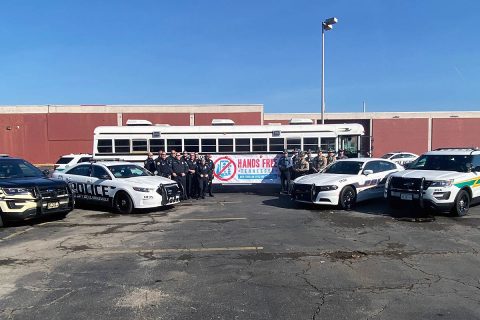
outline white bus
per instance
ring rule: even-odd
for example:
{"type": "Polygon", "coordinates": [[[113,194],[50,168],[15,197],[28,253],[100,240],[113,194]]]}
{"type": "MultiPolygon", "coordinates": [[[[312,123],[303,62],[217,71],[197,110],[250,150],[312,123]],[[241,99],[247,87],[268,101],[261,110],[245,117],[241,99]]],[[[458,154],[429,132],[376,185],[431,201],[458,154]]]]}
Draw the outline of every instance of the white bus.
{"type": "Polygon", "coordinates": [[[130,120],[126,126],[105,126],[97,127],[94,131],[93,157],[108,159],[120,158],[126,161],[139,162],[145,160],[147,152],[158,153],[159,149],[169,152],[173,149],[177,151],[199,152],[201,154],[212,154],[215,163],[216,183],[277,183],[279,179],[275,164],[275,160],[284,149],[291,150],[295,149],[315,152],[319,149],[326,150],[332,149],[336,150],[343,149],[348,157],[357,157],[360,149],[360,136],[364,135],[364,128],[361,124],[289,125],[248,125],[236,126],[227,121],[216,121],[217,125],[207,126],[182,126],[152,125],[149,121],[139,120],[130,120]]]}

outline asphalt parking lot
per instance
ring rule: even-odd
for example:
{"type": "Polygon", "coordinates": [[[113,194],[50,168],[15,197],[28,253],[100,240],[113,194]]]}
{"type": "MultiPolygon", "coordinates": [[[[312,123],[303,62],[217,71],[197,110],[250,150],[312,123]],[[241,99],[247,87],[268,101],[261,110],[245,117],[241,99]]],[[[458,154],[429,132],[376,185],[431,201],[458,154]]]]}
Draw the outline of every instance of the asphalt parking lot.
{"type": "Polygon", "coordinates": [[[0,319],[298,319],[480,319],[480,206],[473,207],[468,217],[455,218],[444,215],[417,219],[417,214],[409,208],[393,212],[382,200],[361,204],[353,211],[293,205],[286,196],[280,196],[270,190],[250,192],[243,191],[234,193],[217,193],[214,198],[187,201],[170,209],[120,215],[90,208],[76,209],[63,220],[46,220],[15,224],[0,230],[0,319]]]}

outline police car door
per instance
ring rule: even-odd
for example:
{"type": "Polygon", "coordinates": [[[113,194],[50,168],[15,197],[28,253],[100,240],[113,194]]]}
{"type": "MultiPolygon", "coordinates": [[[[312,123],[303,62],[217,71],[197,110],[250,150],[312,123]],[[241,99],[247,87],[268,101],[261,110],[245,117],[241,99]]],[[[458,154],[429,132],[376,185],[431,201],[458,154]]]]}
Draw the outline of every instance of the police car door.
{"type": "Polygon", "coordinates": [[[63,180],[67,182],[74,193],[75,198],[79,200],[84,200],[85,190],[85,185],[90,175],[91,164],[84,164],[82,165],[78,165],[74,167],[69,169],[63,174],[58,176],[58,178],[63,180]]]}
{"type": "Polygon", "coordinates": [[[113,188],[111,188],[112,182],[112,176],[108,173],[106,169],[94,163],[92,166],[91,176],[87,180],[87,184],[86,188],[92,201],[104,205],[111,205],[111,201],[112,197],[110,196],[112,192],[113,188]]]}
{"type": "Polygon", "coordinates": [[[374,172],[366,175],[363,186],[361,186],[361,192],[358,192],[357,197],[358,201],[375,198],[382,197],[387,176],[393,172],[397,171],[396,166],[392,163],[385,161],[375,160],[367,163],[362,171],[365,176],[365,171],[368,170],[374,172]]]}
{"type": "Polygon", "coordinates": [[[472,192],[473,198],[477,198],[480,197],[480,155],[474,155],[472,161],[472,172],[478,179],[474,184],[472,188],[472,192]]]}

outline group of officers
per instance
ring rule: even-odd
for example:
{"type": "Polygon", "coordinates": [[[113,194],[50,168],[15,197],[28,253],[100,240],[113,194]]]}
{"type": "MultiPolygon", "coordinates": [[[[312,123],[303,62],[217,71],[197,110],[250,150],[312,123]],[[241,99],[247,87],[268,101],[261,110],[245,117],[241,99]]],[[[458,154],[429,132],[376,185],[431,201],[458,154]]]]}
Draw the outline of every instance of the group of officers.
{"type": "Polygon", "coordinates": [[[153,158],[153,153],[148,153],[148,157],[144,162],[144,167],[153,174],[167,178],[176,181],[182,193],[182,199],[200,198],[204,199],[207,191],[210,197],[213,197],[212,191],[212,187],[214,164],[210,154],[201,157],[198,153],[185,151],[182,153],[172,149],[169,156],[165,151],[160,150],[156,159],[153,158]]]}
{"type": "Polygon", "coordinates": [[[316,157],[310,149],[306,153],[302,151],[294,150],[290,157],[287,150],[284,150],[283,154],[278,161],[278,166],[281,176],[281,192],[288,192],[291,181],[298,177],[308,174],[311,174],[320,172],[326,167],[337,160],[349,158],[345,154],[344,150],[339,150],[337,156],[334,150],[329,150],[325,156],[322,150],[318,150],[316,157]]]}

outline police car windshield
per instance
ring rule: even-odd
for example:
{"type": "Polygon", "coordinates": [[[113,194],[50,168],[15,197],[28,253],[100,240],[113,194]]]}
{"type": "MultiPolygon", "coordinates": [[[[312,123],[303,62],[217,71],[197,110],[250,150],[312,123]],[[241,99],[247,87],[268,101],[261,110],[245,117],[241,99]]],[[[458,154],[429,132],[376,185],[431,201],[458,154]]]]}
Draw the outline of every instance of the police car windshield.
{"type": "Polygon", "coordinates": [[[23,160],[15,159],[4,159],[0,161],[0,179],[25,178],[36,178],[44,176],[42,172],[37,168],[31,164],[23,160]]]}
{"type": "Polygon", "coordinates": [[[360,171],[363,165],[363,162],[357,161],[338,161],[336,162],[335,162],[325,169],[324,173],[335,174],[344,174],[357,175],[360,171]]]}
{"type": "Polygon", "coordinates": [[[115,178],[127,178],[143,176],[151,176],[152,174],[148,171],[145,169],[141,167],[136,165],[127,164],[125,165],[114,165],[106,167],[111,171],[115,178]]]}
{"type": "Polygon", "coordinates": [[[71,157],[62,157],[55,163],[58,164],[67,164],[74,159],[71,157]]]}
{"type": "Polygon", "coordinates": [[[445,155],[423,155],[411,164],[409,165],[408,169],[421,170],[430,170],[447,171],[468,172],[469,165],[472,161],[472,156],[468,155],[445,155]]]}

